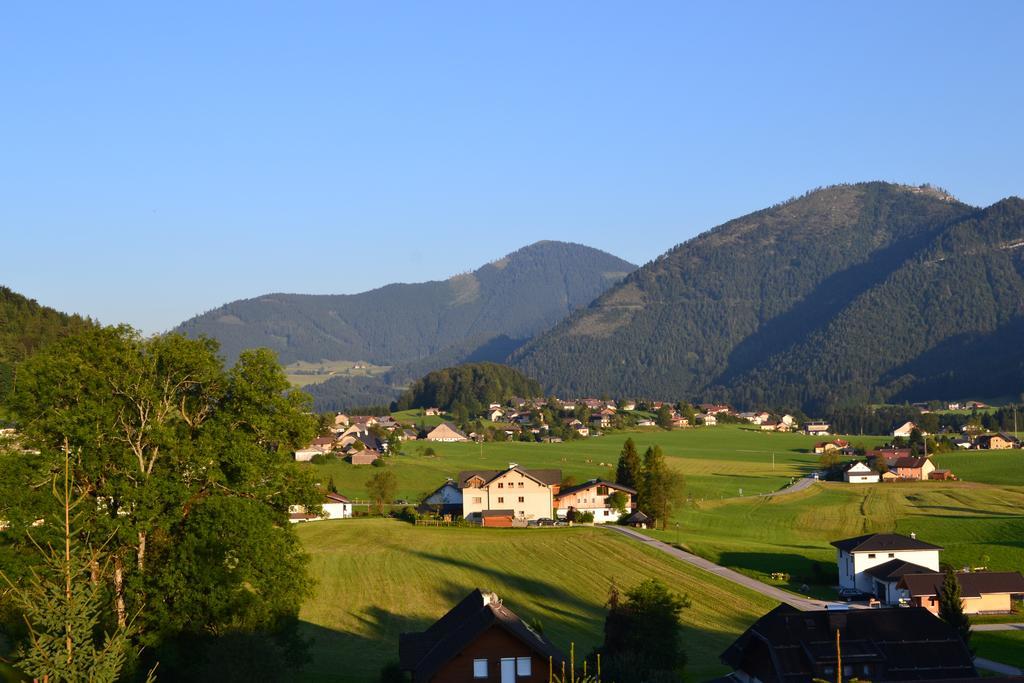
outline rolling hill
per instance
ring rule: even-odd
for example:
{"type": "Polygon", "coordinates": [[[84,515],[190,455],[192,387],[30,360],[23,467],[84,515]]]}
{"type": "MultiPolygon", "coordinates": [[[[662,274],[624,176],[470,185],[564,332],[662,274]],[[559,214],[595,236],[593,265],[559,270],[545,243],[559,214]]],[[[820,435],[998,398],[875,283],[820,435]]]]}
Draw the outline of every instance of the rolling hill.
{"type": "Polygon", "coordinates": [[[514,351],[510,361],[557,393],[729,400],[741,406],[791,406],[816,414],[839,404],[979,395],[1017,395],[1024,389],[1024,200],[1011,197],[985,209],[968,206],[939,189],[874,182],[825,188],[729,222],[687,241],[640,269],[547,332],[514,351]]]}
{"type": "Polygon", "coordinates": [[[226,361],[233,362],[244,348],[267,347],[276,351],[283,365],[297,361],[359,360],[393,368],[388,375],[370,379],[339,377],[309,388],[322,409],[371,402],[397,394],[394,388],[435,369],[470,361],[502,360],[525,340],[558,322],[575,309],[585,305],[637,267],[602,251],[577,244],[542,240],[474,270],[445,280],[411,284],[393,284],[363,293],[347,295],[273,294],[232,302],[182,323],[176,330],[191,336],[205,335],[219,340],[226,361]]]}

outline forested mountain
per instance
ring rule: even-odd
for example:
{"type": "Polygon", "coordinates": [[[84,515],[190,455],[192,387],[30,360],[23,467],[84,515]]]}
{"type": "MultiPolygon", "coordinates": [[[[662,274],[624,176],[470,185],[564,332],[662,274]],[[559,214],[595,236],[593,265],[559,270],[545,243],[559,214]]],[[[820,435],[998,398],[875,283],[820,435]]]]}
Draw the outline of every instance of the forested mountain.
{"type": "MultiPolygon", "coordinates": [[[[445,352],[457,346],[460,350],[458,362],[502,336],[521,341],[558,322],[574,309],[586,305],[636,266],[599,250],[576,244],[548,241],[532,244],[472,272],[440,281],[391,285],[355,295],[272,294],[233,302],[185,322],[177,329],[191,336],[203,334],[220,340],[223,355],[231,363],[244,348],[267,347],[276,351],[283,365],[298,360],[364,360],[379,365],[398,365],[440,354],[446,361],[445,352]]],[[[512,350],[506,345],[500,345],[499,359],[512,350]]]]}
{"type": "Polygon", "coordinates": [[[1017,394],[1024,388],[1024,202],[1012,197],[983,210],[969,206],[936,189],[875,182],[822,189],[727,223],[682,244],[632,274],[591,304],[514,352],[512,362],[556,392],[569,395],[610,393],[617,396],[692,397],[731,401],[741,406],[789,405],[816,414],[835,406],[881,400],[1017,394]]]}
{"type": "Polygon", "coordinates": [[[540,384],[535,380],[528,378],[514,368],[494,363],[471,363],[431,372],[411,385],[398,400],[397,409],[437,407],[449,412],[466,412],[471,415],[486,410],[489,404],[495,402],[503,404],[513,397],[534,398],[542,396],[540,384]]]}
{"type": "Polygon", "coordinates": [[[14,380],[14,366],[45,345],[68,334],[75,329],[92,324],[89,320],[76,315],[69,315],[41,305],[5,287],[0,286],[0,404],[7,396],[14,380]]]}

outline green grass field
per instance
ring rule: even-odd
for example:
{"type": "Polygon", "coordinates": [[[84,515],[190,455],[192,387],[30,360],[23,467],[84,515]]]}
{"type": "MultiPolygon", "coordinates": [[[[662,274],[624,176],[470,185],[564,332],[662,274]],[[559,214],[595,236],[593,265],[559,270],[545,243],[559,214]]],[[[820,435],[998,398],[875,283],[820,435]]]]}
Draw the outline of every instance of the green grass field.
{"type": "Polygon", "coordinates": [[[608,590],[613,580],[626,589],[646,578],[659,578],[677,592],[689,594],[693,607],[684,610],[684,640],[689,659],[689,679],[701,681],[725,672],[717,657],[740,632],[775,605],[772,601],[607,531],[593,528],[526,529],[418,528],[396,520],[356,519],[303,524],[297,530],[311,559],[311,573],[316,578],[315,594],[301,610],[307,636],[313,638],[313,659],[301,676],[304,681],[373,681],[382,665],[397,659],[397,637],[400,632],[422,630],[477,586],[494,590],[515,613],[527,620],[539,619],[546,635],[567,651],[572,641],[581,656],[600,642],[608,590]]]}
{"type": "Polygon", "coordinates": [[[963,481],[984,483],[1002,486],[1024,486],[1024,450],[1016,449],[999,451],[979,450],[972,450],[941,454],[933,457],[937,467],[950,469],[963,481]]]}
{"type": "Polygon", "coordinates": [[[976,649],[977,656],[1024,669],[1024,631],[1000,631],[998,632],[974,632],[971,637],[971,646],[976,649]]]}
{"type": "MultiPolygon", "coordinates": [[[[823,439],[799,434],[764,433],[747,427],[722,426],[671,431],[655,430],[610,433],[604,436],[558,443],[495,442],[486,444],[406,442],[401,449],[406,454],[387,459],[398,479],[400,497],[412,500],[444,483],[447,477],[456,477],[459,471],[471,469],[503,469],[513,461],[525,467],[558,468],[578,481],[610,475],[626,438],[633,438],[641,452],[655,443],[662,447],[670,464],[685,476],[688,496],[696,500],[716,499],[775,491],[817,467],[818,456],[811,452],[814,443],[823,439]],[[420,455],[428,446],[436,452],[435,458],[420,455]]],[[[365,498],[365,482],[373,473],[367,465],[357,467],[338,461],[328,464],[311,466],[323,482],[332,476],[342,494],[365,498]]],[[[852,442],[874,445],[884,440],[880,437],[849,437],[852,442]]]]}
{"type": "Polygon", "coordinates": [[[675,523],[679,523],[679,541],[701,556],[772,584],[771,572],[790,573],[788,588],[797,592],[802,583],[810,586],[809,594],[824,598],[835,599],[835,551],[830,541],[872,532],[916,533],[919,538],[943,546],[942,560],[956,566],[987,566],[994,570],[1019,570],[1024,568],[1024,490],[960,482],[916,482],[858,486],[821,482],[799,493],[770,498],[708,502],[679,509],[667,531],[651,533],[665,541],[676,541],[675,523]],[[821,562],[823,573],[816,576],[813,563],[821,562]]]}

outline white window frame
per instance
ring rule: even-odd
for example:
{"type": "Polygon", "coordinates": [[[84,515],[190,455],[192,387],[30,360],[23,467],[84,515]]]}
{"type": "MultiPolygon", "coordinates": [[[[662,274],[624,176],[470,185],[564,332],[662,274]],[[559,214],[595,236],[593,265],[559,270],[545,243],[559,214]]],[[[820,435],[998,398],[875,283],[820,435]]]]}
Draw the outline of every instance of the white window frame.
{"type": "Polygon", "coordinates": [[[481,678],[485,679],[488,678],[488,659],[473,659],[473,678],[481,678]]]}

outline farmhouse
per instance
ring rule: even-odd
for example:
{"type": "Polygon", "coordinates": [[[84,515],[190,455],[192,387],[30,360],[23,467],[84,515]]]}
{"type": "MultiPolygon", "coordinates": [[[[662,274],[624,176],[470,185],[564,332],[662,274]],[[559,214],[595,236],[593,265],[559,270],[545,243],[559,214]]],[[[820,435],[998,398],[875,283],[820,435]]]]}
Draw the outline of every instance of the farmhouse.
{"type": "Polygon", "coordinates": [[[486,527],[501,523],[497,519],[489,521],[488,511],[508,513],[516,525],[525,525],[528,520],[551,517],[554,505],[554,495],[558,493],[562,472],[556,469],[526,470],[513,463],[505,471],[486,470],[460,472],[459,479],[463,502],[462,513],[464,518],[471,521],[481,521],[486,527]]]}
{"type": "Polygon", "coordinates": [[[716,413],[698,414],[695,419],[700,423],[701,423],[705,426],[717,426],[717,418],[716,413]]]}
{"type": "Polygon", "coordinates": [[[882,598],[886,596],[892,574],[899,569],[907,569],[907,565],[913,565],[913,569],[919,572],[939,572],[939,553],[943,548],[918,540],[914,536],[908,537],[900,535],[878,533],[831,542],[837,549],[837,559],[840,589],[855,590],[882,598]]]}
{"type": "Polygon", "coordinates": [[[890,468],[895,471],[898,478],[904,480],[908,480],[919,481],[928,479],[931,473],[935,471],[935,467],[928,457],[901,457],[890,464],[890,468]]]}
{"type": "Polygon", "coordinates": [[[307,513],[302,506],[289,506],[289,522],[293,523],[309,521],[316,521],[326,519],[340,519],[352,517],[352,502],[346,497],[336,493],[328,492],[325,496],[322,505],[324,516],[307,513]]]}
{"type": "Polygon", "coordinates": [[[425,497],[417,509],[422,512],[432,512],[444,515],[461,515],[463,499],[462,493],[455,481],[449,478],[446,482],[425,497]]]}
{"type": "MultiPolygon", "coordinates": [[[[956,576],[961,588],[961,601],[965,614],[1008,613],[1012,611],[1012,600],[1024,594],[1024,579],[1019,572],[957,572],[956,576]]],[[[943,573],[919,573],[904,575],[898,587],[905,593],[911,605],[925,608],[934,614],[938,614],[939,602],[944,577],[943,573]]]]}
{"type": "Polygon", "coordinates": [[[806,434],[815,436],[828,435],[830,427],[829,423],[816,421],[805,423],[804,430],[806,434]]]}
{"type": "Polygon", "coordinates": [[[449,423],[442,423],[427,433],[425,439],[429,441],[442,442],[461,442],[468,441],[468,437],[460,431],[453,425],[449,423]]]}
{"type": "Polygon", "coordinates": [[[413,683],[442,682],[500,681],[504,683],[548,680],[552,669],[560,671],[566,659],[565,655],[547,639],[524,622],[503,604],[495,593],[476,588],[466,597],[425,631],[416,633],[402,633],[399,637],[399,660],[401,670],[410,673],[413,683]]]}
{"type": "Polygon", "coordinates": [[[800,611],[788,605],[781,605],[762,617],[743,633],[721,656],[722,662],[735,670],[731,678],[742,682],[765,681],[798,681],[852,679],[876,681],[907,680],[964,680],[978,677],[971,653],[953,628],[922,608],[848,611],[824,610],[800,611]],[[842,672],[838,671],[835,642],[842,642],[842,672]]]}
{"type": "Polygon", "coordinates": [[[895,437],[909,438],[915,429],[919,431],[923,437],[929,435],[920,429],[915,423],[908,421],[897,427],[892,432],[892,436],[895,437]]]}
{"type": "Polygon", "coordinates": [[[375,450],[366,448],[358,451],[352,451],[349,456],[351,464],[356,465],[371,465],[380,457],[380,453],[375,450]]]}
{"type": "Polygon", "coordinates": [[[1016,437],[1003,433],[998,433],[994,434],[988,434],[979,436],[976,440],[977,447],[981,449],[998,450],[1010,449],[1019,447],[1019,441],[1016,437]]]}
{"type": "Polygon", "coordinates": [[[879,473],[868,467],[865,463],[857,462],[844,472],[844,480],[848,483],[875,483],[879,482],[879,473]]]}
{"type": "Polygon", "coordinates": [[[560,518],[565,518],[571,510],[594,513],[594,523],[616,522],[620,515],[619,511],[610,507],[607,502],[608,497],[617,492],[623,493],[626,499],[625,508],[627,512],[634,509],[637,493],[634,489],[600,479],[592,479],[581,484],[561,490],[554,498],[554,506],[556,515],[560,518]]]}

